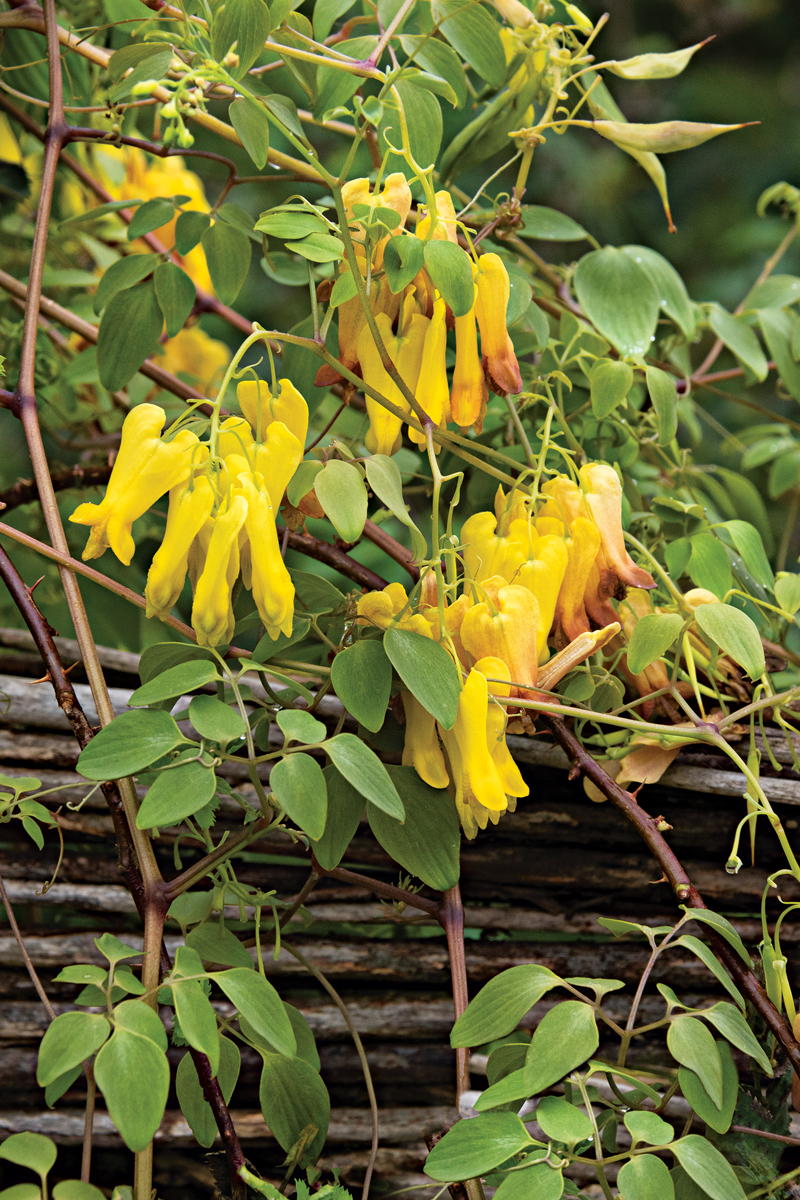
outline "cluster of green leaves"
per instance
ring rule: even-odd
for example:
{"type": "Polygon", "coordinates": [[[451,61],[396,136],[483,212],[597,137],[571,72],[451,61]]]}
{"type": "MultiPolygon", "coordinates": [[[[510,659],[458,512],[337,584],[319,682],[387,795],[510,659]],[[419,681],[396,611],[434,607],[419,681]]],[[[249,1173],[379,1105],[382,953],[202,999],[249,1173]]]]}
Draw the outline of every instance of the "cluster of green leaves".
{"type": "Polygon", "coordinates": [[[703,941],[679,931],[689,916],[705,921],[721,934],[746,962],[750,957],[729,922],[714,912],[692,910],[676,927],[651,927],[609,919],[600,920],[615,936],[644,935],[655,957],[675,946],[697,955],[734,998],[735,1003],[721,1002],[700,1010],[681,1003],[667,984],[657,986],[666,1003],[665,1017],[645,1029],[666,1028],[667,1049],[679,1067],[661,1091],[624,1066],[628,1047],[639,1032],[634,1024],[623,1031],[602,1008],[603,997],[625,986],[617,979],[562,978],[536,963],[505,970],[483,987],[451,1030],[453,1047],[487,1045],[487,1088],[474,1103],[479,1116],[459,1123],[430,1151],[425,1172],[443,1183],[482,1175],[507,1200],[554,1200],[578,1191],[562,1172],[572,1162],[621,1162],[618,1185],[626,1200],[691,1200],[696,1191],[715,1200],[742,1200],[744,1192],[736,1173],[712,1140],[693,1134],[676,1135],[672,1124],[661,1115],[677,1089],[714,1136],[730,1130],[739,1097],[739,1082],[731,1046],[748,1056],[755,1067],[770,1079],[773,1066],[745,1020],[743,998],[703,941]],[[575,999],[559,1000],[542,1018],[532,1036],[516,1028],[529,1009],[554,989],[566,989],[575,999]],[[599,1046],[598,1017],[622,1040],[623,1049],[615,1064],[595,1057],[599,1046]],[[672,1172],[658,1154],[666,1149],[676,1159],[672,1172]],[[526,1126],[534,1121],[543,1136],[532,1136],[526,1126]],[[546,1094],[563,1080],[563,1095],[546,1094]],[[618,1132],[623,1134],[630,1149],[618,1148],[618,1132]]]}

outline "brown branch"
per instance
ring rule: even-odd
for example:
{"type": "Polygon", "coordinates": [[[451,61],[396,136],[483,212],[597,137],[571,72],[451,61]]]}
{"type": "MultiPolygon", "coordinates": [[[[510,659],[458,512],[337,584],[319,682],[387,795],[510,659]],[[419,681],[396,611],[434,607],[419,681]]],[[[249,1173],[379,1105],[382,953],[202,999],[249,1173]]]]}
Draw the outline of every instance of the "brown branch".
{"type": "Polygon", "coordinates": [[[796,1138],[750,1127],[737,1125],[731,1125],[729,1132],[745,1134],[777,1141],[781,1142],[787,1145],[800,1146],[800,1138],[796,1138]]]}
{"type": "MultiPolygon", "coordinates": [[[[85,488],[107,484],[113,467],[107,463],[101,466],[85,466],[78,464],[72,469],[52,474],[51,479],[54,491],[58,492],[72,488],[85,488]]],[[[9,511],[23,505],[39,500],[38,484],[32,479],[21,479],[0,493],[0,508],[9,511]]]]}
{"type": "MultiPolygon", "coordinates": [[[[443,893],[440,907],[440,919],[447,937],[452,982],[455,1016],[456,1021],[466,1010],[469,1000],[464,941],[464,913],[458,883],[443,893]]],[[[462,1097],[470,1088],[469,1061],[469,1048],[456,1048],[456,1085],[457,1106],[461,1111],[462,1097]]]]}
{"type": "Polygon", "coordinates": [[[312,854],[313,871],[320,876],[337,879],[372,892],[385,899],[402,902],[408,906],[417,908],[425,912],[439,921],[440,906],[437,902],[379,880],[353,872],[345,868],[338,867],[328,870],[324,869],[312,854]]]}
{"type": "Polygon", "coordinates": [[[415,583],[419,580],[419,568],[414,562],[414,557],[411,551],[405,547],[373,521],[366,519],[363,532],[364,536],[396,562],[404,568],[415,583]]]}
{"type": "Polygon", "coordinates": [[[387,586],[386,580],[370,569],[352,558],[339,546],[333,545],[309,534],[289,531],[288,546],[294,550],[332,567],[367,590],[381,590],[387,586]]]}
{"type": "MultiPolygon", "coordinates": [[[[592,757],[558,716],[545,715],[546,720],[556,739],[572,761],[575,774],[582,771],[626,817],[636,829],[652,853],[680,903],[694,909],[706,909],[707,905],[689,879],[682,865],[659,830],[657,821],[643,810],[632,795],[620,787],[592,757]]],[[[710,927],[705,927],[714,951],[746,998],[752,1003],[772,1033],[782,1044],[796,1072],[800,1073],[800,1046],[793,1036],[789,1025],[772,1002],[754,972],[746,967],[734,949],[710,927]]]]}

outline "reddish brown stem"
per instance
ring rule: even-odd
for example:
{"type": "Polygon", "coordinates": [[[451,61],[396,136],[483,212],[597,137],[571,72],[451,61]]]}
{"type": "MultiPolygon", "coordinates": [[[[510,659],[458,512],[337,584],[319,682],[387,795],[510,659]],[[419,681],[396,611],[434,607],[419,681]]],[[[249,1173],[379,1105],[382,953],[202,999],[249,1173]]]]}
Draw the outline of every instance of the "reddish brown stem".
{"type": "MultiPolygon", "coordinates": [[[[457,884],[443,893],[439,909],[439,918],[446,934],[449,954],[455,1015],[457,1021],[468,1006],[469,1000],[464,941],[464,917],[459,885],[457,884]]],[[[469,1060],[469,1048],[458,1048],[456,1052],[457,1104],[461,1110],[463,1094],[470,1090],[469,1060]]]]}
{"type": "Polygon", "coordinates": [[[414,562],[413,553],[372,521],[367,519],[364,526],[363,535],[396,562],[403,567],[415,583],[419,580],[419,568],[414,562]]]}
{"type": "Polygon", "coordinates": [[[385,899],[402,902],[411,907],[418,908],[438,920],[440,913],[440,906],[437,902],[381,881],[339,867],[326,871],[312,855],[313,871],[321,876],[337,879],[372,892],[385,899]]]}
{"type": "Polygon", "coordinates": [[[367,590],[381,590],[387,586],[386,581],[369,568],[355,561],[340,547],[324,541],[309,534],[290,531],[288,539],[289,547],[305,555],[332,567],[367,590]]]}
{"type": "MultiPolygon", "coordinates": [[[[634,797],[620,787],[592,757],[559,717],[547,715],[545,719],[557,740],[569,757],[576,772],[582,771],[626,817],[636,829],[652,853],[680,903],[689,908],[706,909],[707,905],[688,877],[682,865],[659,830],[657,821],[641,808],[634,797]]],[[[725,966],[742,993],[754,1006],[771,1032],[781,1043],[796,1072],[800,1073],[800,1047],[786,1021],[772,1002],[754,972],[744,966],[742,960],[733,948],[711,928],[707,926],[706,931],[716,955],[725,966]]]]}

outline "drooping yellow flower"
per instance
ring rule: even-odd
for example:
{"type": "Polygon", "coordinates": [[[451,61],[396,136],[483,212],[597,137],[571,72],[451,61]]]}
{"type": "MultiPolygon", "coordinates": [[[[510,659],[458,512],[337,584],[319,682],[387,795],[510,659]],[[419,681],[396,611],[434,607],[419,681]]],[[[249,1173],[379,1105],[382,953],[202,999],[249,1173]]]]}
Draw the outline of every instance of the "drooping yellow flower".
{"type": "Polygon", "coordinates": [[[501,579],[501,585],[492,597],[489,586],[485,588],[492,600],[492,605],[486,601],[474,605],[465,615],[460,628],[460,633],[463,646],[476,660],[486,657],[498,658],[507,665],[513,685],[513,695],[532,699],[537,680],[538,658],[537,636],[539,621],[538,603],[534,595],[522,586],[506,583],[501,579]]]}
{"type": "MultiPolygon", "coordinates": [[[[419,388],[417,398],[431,421],[440,429],[451,419],[449,386],[446,367],[446,346],[447,338],[445,301],[439,296],[433,304],[433,313],[425,330],[422,356],[418,377],[419,388]]],[[[418,445],[425,445],[425,435],[410,426],[408,437],[418,445]]]]}
{"type": "Polygon", "coordinates": [[[369,592],[359,598],[357,612],[361,624],[371,624],[384,629],[397,627],[415,632],[427,637],[432,637],[432,624],[422,612],[415,612],[411,609],[406,591],[400,583],[391,583],[380,591],[369,592]]]}
{"type": "Polygon", "coordinates": [[[487,385],[478,352],[477,329],[474,304],[469,312],[455,319],[456,355],[451,394],[451,412],[453,421],[457,423],[463,432],[472,427],[477,433],[481,432],[488,395],[487,385]]]}
{"type": "Polygon", "coordinates": [[[506,324],[506,314],[510,293],[510,282],[504,263],[496,253],[485,253],[479,258],[475,280],[476,288],[475,312],[480,330],[482,363],[486,378],[493,391],[501,395],[522,392],[522,381],[516,356],[506,324]]]}
{"type": "Polygon", "coordinates": [[[172,374],[190,376],[194,382],[200,383],[205,394],[209,394],[220,384],[231,357],[230,349],[224,342],[211,338],[198,324],[183,329],[174,337],[168,339],[163,348],[163,354],[156,359],[157,363],[172,374]]]}
{"type": "MultiPolygon", "coordinates": [[[[515,799],[529,795],[529,789],[509,751],[505,740],[506,722],[505,708],[501,705],[493,702],[491,698],[509,698],[511,678],[507,665],[498,658],[487,656],[476,661],[474,669],[486,678],[490,697],[487,712],[487,745],[502,782],[507,797],[515,799]]],[[[509,802],[508,808],[514,809],[509,802]]]]}
{"type": "Polygon", "coordinates": [[[420,777],[433,788],[445,788],[449,782],[449,776],[439,741],[435,719],[410,692],[402,691],[402,697],[406,721],[402,765],[412,765],[420,777]]]}
{"type": "Polygon", "coordinates": [[[275,512],[271,504],[266,484],[262,476],[243,471],[238,477],[242,492],[247,502],[247,511],[244,525],[249,543],[250,575],[249,583],[257,609],[269,636],[274,642],[280,633],[291,637],[295,589],[282,557],[275,524],[275,512]]]}
{"type": "Polygon", "coordinates": [[[586,586],[601,543],[599,530],[594,522],[581,516],[571,522],[565,543],[568,555],[568,563],[556,605],[556,622],[561,643],[566,644],[590,629],[584,603],[586,586]]]}
{"type": "MultiPolygon", "coordinates": [[[[451,194],[445,190],[441,190],[435,193],[435,200],[437,219],[437,223],[432,236],[433,240],[447,240],[453,243],[457,244],[456,214],[451,194]]],[[[416,236],[421,239],[427,239],[431,224],[431,218],[427,210],[423,207],[420,211],[425,214],[417,225],[416,236]]]]}
{"type": "Polygon", "coordinates": [[[506,809],[508,804],[504,781],[492,756],[487,741],[489,694],[486,677],[474,668],[469,673],[460,695],[457,718],[452,730],[439,729],[449,760],[454,800],[466,836],[471,839],[476,836],[478,828],[485,828],[491,815],[495,818],[506,809]]]}
{"type": "Polygon", "coordinates": [[[606,562],[625,586],[652,589],[656,586],[651,574],[635,564],[625,548],[621,519],[622,513],[622,488],[616,472],[611,466],[603,463],[591,463],[581,467],[579,474],[587,505],[592,517],[600,531],[604,558],[606,562]]]}
{"type": "Polygon", "coordinates": [[[237,386],[237,400],[257,439],[264,441],[269,426],[274,422],[280,422],[287,427],[304,447],[307,435],[309,415],[307,402],[299,391],[290,380],[284,378],[279,381],[277,395],[273,396],[265,381],[242,381],[237,386]]]}
{"type": "Polygon", "coordinates": [[[145,586],[146,615],[163,617],[169,614],[180,596],[186,577],[190,547],[210,515],[215,499],[214,490],[204,474],[198,474],[195,478],[171,490],[165,535],[161,545],[154,555],[145,586]]]}
{"type": "Polygon", "coordinates": [[[489,511],[473,513],[464,523],[461,530],[462,554],[466,578],[480,583],[498,572],[498,564],[503,560],[505,553],[504,540],[496,533],[497,517],[489,511]]]}
{"type": "Polygon", "coordinates": [[[153,404],[141,404],[130,411],[123,423],[120,448],[101,504],[83,503],[68,518],[74,523],[91,526],[91,532],[82,556],[84,560],[99,557],[109,545],[122,564],[129,565],[135,549],[131,528],[134,521],[140,517],[165,493],[188,479],[192,470],[205,462],[209,452],[192,431],[182,430],[167,443],[159,436],[166,419],[165,410],[153,404]]]}
{"type": "Polygon", "coordinates": [[[539,609],[539,619],[537,639],[539,661],[546,655],[546,642],[553,624],[559,592],[568,567],[568,552],[563,538],[556,535],[539,536],[532,522],[526,518],[519,518],[511,522],[506,542],[507,547],[501,570],[508,582],[518,584],[528,589],[536,598],[539,609]]]}
{"type": "Polygon", "coordinates": [[[231,601],[231,591],[239,572],[238,536],[247,516],[248,502],[242,493],[232,495],[225,511],[220,511],[215,517],[202,571],[196,585],[192,614],[192,625],[197,636],[198,645],[214,647],[231,639],[235,623],[231,601]]]}

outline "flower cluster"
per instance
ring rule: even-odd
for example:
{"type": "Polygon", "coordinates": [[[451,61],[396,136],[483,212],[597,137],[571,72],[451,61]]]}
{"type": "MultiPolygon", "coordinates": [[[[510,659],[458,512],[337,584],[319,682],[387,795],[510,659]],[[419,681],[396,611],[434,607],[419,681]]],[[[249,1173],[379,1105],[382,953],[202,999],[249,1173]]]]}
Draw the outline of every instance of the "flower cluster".
{"type": "MultiPolygon", "coordinates": [[[[495,252],[470,256],[463,250],[474,280],[474,302],[467,313],[455,317],[423,265],[411,282],[394,292],[384,266],[384,254],[391,238],[415,236],[420,240],[441,240],[458,245],[456,212],[449,191],[435,193],[435,219],[423,208],[413,236],[404,228],[411,209],[411,193],[404,175],[389,174],[381,190],[371,194],[367,178],[353,180],[342,188],[348,222],[361,274],[367,281],[368,300],[379,333],[390,358],[410,393],[415,395],[431,422],[440,429],[452,420],[463,430],[482,430],[489,388],[501,396],[523,390],[519,367],[505,321],[511,283],[502,260],[495,252]],[[456,354],[451,386],[448,380],[446,361],[447,330],[455,329],[456,354]]],[[[387,371],[368,324],[358,294],[339,306],[339,362],[410,416],[410,408],[396,382],[387,371]]],[[[371,453],[393,454],[400,448],[402,420],[367,394],[366,402],[370,425],[365,444],[371,453]]],[[[316,384],[326,387],[342,377],[327,364],[317,373],[316,384]]],[[[410,427],[409,438],[424,445],[424,435],[410,427]]],[[[351,271],[348,263],[342,263],[342,274],[351,271]]]]}
{"type": "Polygon", "coordinates": [[[129,564],[135,549],[131,525],[165,494],[170,493],[165,536],[150,566],[145,593],[148,616],[167,616],[179,598],[188,572],[194,595],[191,621],[200,645],[213,646],[230,641],[234,626],[231,592],[240,573],[255,602],[267,633],[274,639],[292,630],[294,588],[280,552],[275,520],[286,487],[303,456],[309,414],[305,400],[291,383],[283,379],[275,396],[263,382],[241,382],[236,393],[244,417],[230,416],[220,423],[211,421],[209,442],[203,442],[189,429],[163,431],[165,411],[152,403],[136,406],[124,420],[120,449],[102,502],[80,504],[69,520],[92,527],[82,558],[98,558],[109,546],[123,564],[129,564]]]}
{"type": "Polygon", "coordinates": [[[435,571],[424,573],[415,607],[399,583],[363,596],[358,603],[359,622],[385,629],[399,627],[439,641],[450,653],[463,678],[457,718],[452,730],[444,729],[409,692],[402,692],[406,723],[404,758],[431,787],[450,787],[466,835],[471,838],[529,792],[505,744],[506,712],[503,701],[538,699],[537,687],[550,690],[566,673],[615,637],[621,627],[610,597],[623,598],[627,587],[654,588],[654,580],[625,552],[621,520],[621,487],[615,471],[605,464],[589,464],[580,470],[578,484],[561,475],[544,485],[539,503],[498,490],[495,512],[476,512],[465,522],[461,533],[463,572],[457,599],[446,595],[441,609],[435,571]],[[561,650],[550,658],[549,639],[561,650]]]}

